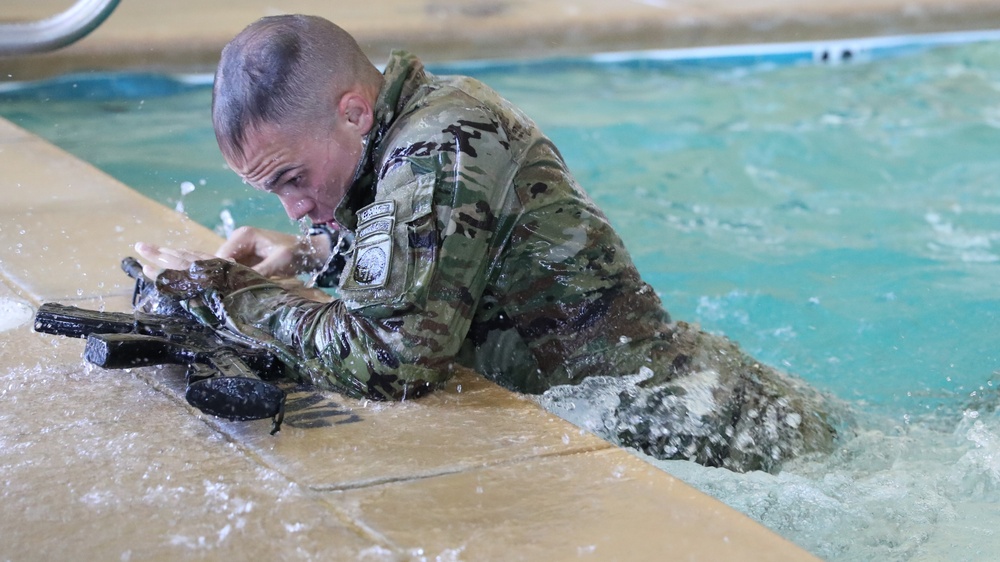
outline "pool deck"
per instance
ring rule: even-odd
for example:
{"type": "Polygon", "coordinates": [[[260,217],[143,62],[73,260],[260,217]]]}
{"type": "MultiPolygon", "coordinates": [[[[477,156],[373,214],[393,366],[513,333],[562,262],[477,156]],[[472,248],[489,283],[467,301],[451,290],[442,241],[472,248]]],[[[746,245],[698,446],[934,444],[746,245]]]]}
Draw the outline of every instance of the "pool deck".
{"type": "MultiPolygon", "coordinates": [[[[391,49],[406,48],[428,61],[481,58],[501,59],[578,54],[617,50],[656,49],[750,43],[825,40],[854,37],[1000,28],[1000,3],[995,0],[429,0],[373,0],[362,3],[322,0],[156,1],[124,0],[104,24],[84,40],[55,53],[0,60],[0,80],[24,80],[88,68],[149,68],[163,70],[212,71],[222,46],[249,22],[266,15],[300,12],[324,16],[351,32],[374,61],[382,63],[391,49]]],[[[72,0],[5,0],[1,18],[8,21],[41,19],[72,5],[72,0]]]]}
{"type": "MultiPolygon", "coordinates": [[[[104,371],[81,361],[82,341],[35,334],[28,323],[0,334],[0,560],[176,560],[180,559],[427,560],[810,560],[815,558],[745,517],[636,458],[552,416],[530,401],[466,372],[432,396],[397,404],[370,404],[304,388],[292,389],[285,426],[277,436],[268,435],[268,422],[230,422],[204,416],[183,402],[183,374],[173,367],[104,371]]],[[[161,2],[124,0],[105,26],[78,44],[54,54],[0,60],[3,78],[19,80],[90,68],[209,69],[224,42],[254,18],[282,10],[326,15],[354,33],[376,61],[392,47],[408,48],[434,61],[455,58],[509,58],[622,49],[677,47],[780,40],[798,40],[1000,27],[1000,3],[991,1],[871,0],[867,2],[768,0],[734,2],[730,0],[613,2],[590,0],[544,2],[487,0],[375,1],[360,5],[321,1],[161,2]]],[[[56,302],[126,311],[132,286],[117,266],[138,239],[212,251],[221,242],[214,233],[146,199],[100,171],[7,122],[0,119],[0,191],[0,313],[11,316],[11,305],[56,302]]],[[[70,5],[70,0],[9,0],[3,18],[38,18],[70,5]]]]}

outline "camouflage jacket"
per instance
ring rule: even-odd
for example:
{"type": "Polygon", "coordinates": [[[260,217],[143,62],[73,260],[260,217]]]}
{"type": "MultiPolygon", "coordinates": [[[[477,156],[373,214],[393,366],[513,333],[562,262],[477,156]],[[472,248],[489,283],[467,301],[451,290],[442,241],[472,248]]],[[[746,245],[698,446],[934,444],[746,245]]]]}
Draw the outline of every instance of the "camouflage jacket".
{"type": "Polygon", "coordinates": [[[227,307],[258,339],[271,337],[307,381],[352,395],[397,400],[428,389],[448,377],[453,363],[466,364],[514,391],[538,393],[556,384],[577,383],[589,375],[633,373],[648,360],[642,344],[661,339],[669,319],[654,291],[642,281],[627,251],[607,220],[572,177],[556,147],[527,116],[479,81],[461,76],[433,76],[410,54],[393,52],[375,111],[376,120],[353,184],[337,212],[337,221],[355,234],[355,243],[340,280],[339,299],[324,304],[298,299],[267,285],[230,295],[227,307]]]}

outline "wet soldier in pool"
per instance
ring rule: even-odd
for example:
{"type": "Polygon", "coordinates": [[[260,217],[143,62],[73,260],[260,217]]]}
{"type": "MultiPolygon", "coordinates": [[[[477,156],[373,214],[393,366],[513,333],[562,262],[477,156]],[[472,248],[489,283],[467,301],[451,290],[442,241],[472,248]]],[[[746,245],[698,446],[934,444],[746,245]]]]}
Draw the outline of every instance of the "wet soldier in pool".
{"type": "Polygon", "coordinates": [[[821,397],[807,386],[749,358],[728,340],[671,320],[653,289],[642,280],[617,234],[569,172],[558,150],[527,116],[482,83],[466,77],[432,76],[413,55],[395,51],[381,74],[346,32],[326,20],[301,15],[262,18],[242,32],[223,51],[215,82],[212,111],[216,135],[226,161],[247,183],[278,196],[291,219],[309,218],[321,234],[307,239],[242,227],[216,252],[219,258],[139,244],[149,274],[167,268],[157,279],[160,289],[209,308],[224,326],[273,349],[303,381],[355,397],[396,400],[423,395],[447,378],[455,364],[470,367],[511,390],[536,394],[556,385],[573,385],[593,376],[643,375],[635,392],[622,392],[612,432],[620,442],[664,459],[685,459],[736,470],[777,470],[783,461],[801,453],[829,449],[835,436],[821,397]],[[313,271],[322,283],[337,285],[339,299],[309,300],[272,279],[313,271]]]}

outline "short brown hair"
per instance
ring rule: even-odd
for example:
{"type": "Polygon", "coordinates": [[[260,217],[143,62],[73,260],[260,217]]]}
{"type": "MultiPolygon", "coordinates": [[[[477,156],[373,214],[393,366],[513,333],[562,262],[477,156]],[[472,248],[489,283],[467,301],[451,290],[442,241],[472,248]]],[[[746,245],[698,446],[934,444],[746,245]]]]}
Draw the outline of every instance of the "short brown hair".
{"type": "Polygon", "coordinates": [[[323,18],[301,15],[283,15],[263,18],[248,26],[224,48],[215,77],[212,104],[213,123],[218,143],[224,154],[241,154],[248,130],[265,123],[309,123],[323,116],[319,113],[328,111],[331,94],[339,97],[357,83],[381,85],[382,76],[364,54],[353,37],[341,28],[323,18]]]}

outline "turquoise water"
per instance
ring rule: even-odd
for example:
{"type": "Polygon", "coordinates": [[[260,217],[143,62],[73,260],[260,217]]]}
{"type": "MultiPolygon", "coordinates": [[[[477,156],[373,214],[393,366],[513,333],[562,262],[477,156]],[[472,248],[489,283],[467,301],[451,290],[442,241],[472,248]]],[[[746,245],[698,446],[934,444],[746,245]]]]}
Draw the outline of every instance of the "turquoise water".
{"type": "MultiPolygon", "coordinates": [[[[533,116],[558,145],[576,175],[621,233],[644,276],[659,292],[673,316],[729,336],[757,358],[794,373],[851,403],[859,413],[859,430],[832,456],[795,462],[779,475],[742,475],[676,462],[658,464],[823,557],[834,560],[981,560],[1000,552],[1000,422],[993,379],[1000,371],[996,335],[1000,287],[1000,43],[938,48],[848,64],[701,64],[636,61],[620,64],[513,65],[462,70],[486,81],[533,116]]],[[[208,87],[147,78],[138,90],[125,76],[105,81],[82,75],[5,95],[0,114],[91,162],[144,193],[174,208],[179,204],[199,222],[223,231],[220,212],[226,208],[237,222],[296,232],[277,204],[244,187],[224,165],[211,132],[208,87]],[[183,181],[195,189],[181,198],[183,181]]],[[[594,422],[578,412],[566,416],[587,428],[594,422]]]]}

